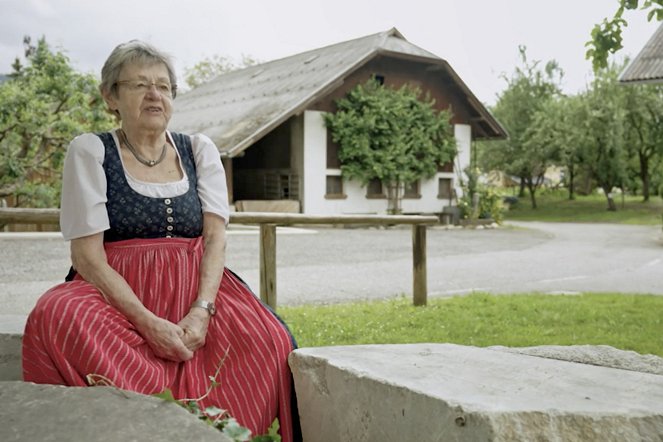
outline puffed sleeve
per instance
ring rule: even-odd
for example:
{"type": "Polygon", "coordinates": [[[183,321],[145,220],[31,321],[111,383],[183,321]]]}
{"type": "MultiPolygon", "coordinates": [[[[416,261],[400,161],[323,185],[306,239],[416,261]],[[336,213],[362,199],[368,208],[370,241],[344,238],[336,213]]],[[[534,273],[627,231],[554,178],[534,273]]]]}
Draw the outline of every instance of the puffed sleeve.
{"type": "Polygon", "coordinates": [[[69,145],[64,163],[63,174],[60,219],[61,230],[65,241],[86,236],[105,231],[109,228],[109,221],[106,206],[106,178],[103,167],[104,155],[104,147],[100,138],[94,134],[87,133],[76,137],[69,145]]]}
{"type": "Polygon", "coordinates": [[[227,185],[225,172],[220,157],[219,151],[211,139],[204,135],[200,134],[196,134],[191,137],[192,141],[192,148],[195,160],[198,180],[198,193],[201,203],[203,212],[213,213],[223,218],[227,224],[229,220],[229,206],[227,185]]]}

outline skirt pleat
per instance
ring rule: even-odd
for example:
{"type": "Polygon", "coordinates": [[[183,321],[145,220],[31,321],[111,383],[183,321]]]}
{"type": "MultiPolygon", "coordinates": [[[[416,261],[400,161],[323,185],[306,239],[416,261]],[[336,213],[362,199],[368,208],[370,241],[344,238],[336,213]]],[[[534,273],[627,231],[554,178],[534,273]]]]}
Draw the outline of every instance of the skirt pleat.
{"type": "MultiPolygon", "coordinates": [[[[202,407],[214,405],[227,411],[254,434],[264,434],[274,419],[278,416],[284,442],[292,440],[291,392],[292,380],[286,358],[293,349],[292,339],[286,327],[251,291],[234,273],[225,268],[216,301],[217,313],[210,321],[205,346],[195,352],[192,360],[180,363],[159,359],[126,317],[109,304],[96,288],[78,277],[54,287],[42,296],[28,318],[23,343],[23,363],[24,379],[31,382],[79,386],[87,386],[87,375],[99,375],[110,379],[116,387],[146,394],[158,393],[169,387],[177,399],[195,399],[203,397],[211,384],[210,378],[221,368],[216,379],[219,383],[201,402],[202,407]]],[[[186,315],[197,296],[198,278],[203,249],[203,239],[170,238],[166,239],[139,239],[109,243],[105,245],[108,262],[128,283],[146,308],[161,318],[177,323],[186,315]]]]}

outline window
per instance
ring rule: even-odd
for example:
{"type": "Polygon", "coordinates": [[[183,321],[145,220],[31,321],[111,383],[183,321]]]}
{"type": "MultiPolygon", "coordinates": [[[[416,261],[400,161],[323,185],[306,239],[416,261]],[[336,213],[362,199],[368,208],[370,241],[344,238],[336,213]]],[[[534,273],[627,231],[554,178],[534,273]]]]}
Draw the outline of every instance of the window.
{"type": "Polygon", "coordinates": [[[420,181],[418,180],[411,183],[409,183],[405,184],[403,198],[421,198],[420,189],[420,181]]]}
{"type": "Polygon", "coordinates": [[[344,198],[342,177],[339,175],[326,175],[326,198],[344,198]]]}
{"type": "Polygon", "coordinates": [[[377,81],[379,85],[384,85],[385,78],[384,75],[377,74],[373,76],[376,82],[377,81]]]}
{"type": "Polygon", "coordinates": [[[438,199],[451,199],[453,195],[453,191],[452,180],[451,178],[439,178],[438,183],[438,196],[437,194],[438,199]]]}
{"type": "Polygon", "coordinates": [[[367,186],[367,190],[366,197],[369,198],[385,198],[385,194],[381,180],[375,178],[370,180],[367,186]]]}
{"type": "Polygon", "coordinates": [[[449,162],[442,164],[438,164],[438,169],[437,167],[438,172],[453,172],[454,168],[453,161],[449,161],[449,162]]]}
{"type": "Polygon", "coordinates": [[[339,158],[339,145],[333,141],[331,131],[328,127],[327,130],[326,155],[326,167],[329,169],[339,169],[341,165],[339,158]]]}

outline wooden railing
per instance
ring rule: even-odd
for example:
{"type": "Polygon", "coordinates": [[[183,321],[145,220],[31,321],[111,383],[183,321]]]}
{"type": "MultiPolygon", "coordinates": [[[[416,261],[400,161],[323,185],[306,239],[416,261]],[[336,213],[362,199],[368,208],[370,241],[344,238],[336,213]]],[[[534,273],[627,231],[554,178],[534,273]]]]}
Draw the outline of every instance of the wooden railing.
{"type": "MultiPolygon", "coordinates": [[[[276,226],[301,225],[412,225],[413,276],[413,305],[418,306],[426,305],[427,299],[426,226],[439,223],[437,216],[425,216],[409,215],[405,216],[385,215],[312,215],[290,213],[234,212],[230,214],[230,223],[237,224],[260,225],[260,298],[275,310],[277,303],[276,264],[276,226]]],[[[59,209],[0,208],[0,225],[7,224],[59,224],[59,209]]]]}

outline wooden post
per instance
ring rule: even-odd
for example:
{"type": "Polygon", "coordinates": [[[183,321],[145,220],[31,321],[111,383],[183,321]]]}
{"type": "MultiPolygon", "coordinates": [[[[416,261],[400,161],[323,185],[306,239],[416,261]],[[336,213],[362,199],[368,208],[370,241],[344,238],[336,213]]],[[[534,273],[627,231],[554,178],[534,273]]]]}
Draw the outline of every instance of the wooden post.
{"type": "MultiPolygon", "coordinates": [[[[3,198],[1,199],[0,200],[0,208],[7,208],[7,203],[5,199],[3,198]]],[[[8,223],[2,227],[2,231],[7,232],[9,231],[9,227],[8,223]]]]}
{"type": "Polygon", "coordinates": [[[427,274],[426,251],[426,225],[412,225],[413,256],[413,304],[416,306],[423,306],[427,304],[427,274]]]}
{"type": "Polygon", "coordinates": [[[260,224],[260,296],[262,301],[269,305],[272,309],[276,310],[277,299],[276,284],[276,224],[260,224]]]}
{"type": "Polygon", "coordinates": [[[229,201],[232,205],[235,201],[234,195],[233,180],[233,175],[234,171],[233,166],[233,158],[223,157],[222,159],[222,163],[225,171],[227,188],[228,192],[229,201]]]}

